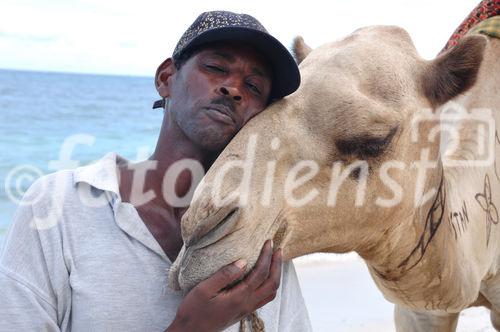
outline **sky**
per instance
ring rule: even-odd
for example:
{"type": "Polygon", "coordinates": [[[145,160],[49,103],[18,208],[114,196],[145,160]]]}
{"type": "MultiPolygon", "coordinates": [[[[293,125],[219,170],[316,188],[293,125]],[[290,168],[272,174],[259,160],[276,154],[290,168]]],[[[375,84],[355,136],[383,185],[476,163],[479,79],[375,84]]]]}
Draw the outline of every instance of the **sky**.
{"type": "Polygon", "coordinates": [[[361,27],[371,25],[397,25],[406,29],[410,34],[421,56],[430,60],[439,52],[455,29],[477,4],[479,0],[420,0],[416,1],[400,0],[334,0],[272,1],[268,0],[236,1],[210,0],[200,1],[178,0],[172,1],[160,0],[0,0],[0,68],[13,69],[111,74],[141,76],[153,76],[158,65],[171,54],[180,36],[201,12],[211,10],[226,10],[253,15],[277,38],[289,48],[294,37],[300,34],[310,46],[314,47],[340,39],[361,27]]]}

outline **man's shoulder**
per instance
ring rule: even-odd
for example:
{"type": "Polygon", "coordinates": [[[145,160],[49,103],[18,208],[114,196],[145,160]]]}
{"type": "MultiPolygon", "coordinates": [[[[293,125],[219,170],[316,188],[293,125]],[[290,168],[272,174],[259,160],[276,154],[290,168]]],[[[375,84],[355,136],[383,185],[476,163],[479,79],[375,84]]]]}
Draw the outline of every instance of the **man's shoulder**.
{"type": "Polygon", "coordinates": [[[49,205],[58,204],[70,205],[75,204],[79,205],[82,201],[85,202],[95,196],[101,196],[102,192],[109,191],[114,193],[118,193],[118,181],[116,173],[116,159],[117,155],[113,153],[109,153],[94,163],[72,169],[57,171],[43,176],[37,179],[28,189],[24,195],[20,203],[22,205],[29,205],[33,208],[45,208],[49,205]]]}
{"type": "MultiPolygon", "coordinates": [[[[27,190],[18,204],[12,225],[25,232],[31,229],[36,231],[54,229],[62,227],[80,227],[105,214],[109,216],[109,205],[117,196],[104,190],[112,183],[116,182],[116,178],[109,180],[101,170],[106,168],[102,163],[102,159],[95,163],[70,170],[62,170],[45,175],[37,179],[27,190]]],[[[114,170],[114,166],[107,165],[107,168],[114,170]]]]}
{"type": "Polygon", "coordinates": [[[34,203],[39,203],[48,197],[52,194],[56,192],[71,186],[73,183],[73,170],[62,170],[42,176],[33,182],[24,195],[21,204],[29,202],[34,203]]]}

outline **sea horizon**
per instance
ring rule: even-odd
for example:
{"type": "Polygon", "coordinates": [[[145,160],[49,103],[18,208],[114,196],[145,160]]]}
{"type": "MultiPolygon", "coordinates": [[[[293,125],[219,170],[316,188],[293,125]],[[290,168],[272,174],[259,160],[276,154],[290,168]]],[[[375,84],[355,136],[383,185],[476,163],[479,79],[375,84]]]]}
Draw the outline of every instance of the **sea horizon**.
{"type": "Polygon", "coordinates": [[[6,68],[0,66],[0,71],[26,72],[29,72],[45,74],[60,74],[77,75],[100,76],[118,77],[141,78],[146,78],[153,79],[154,75],[139,74],[127,73],[116,73],[94,72],[85,72],[67,71],[61,70],[41,69],[19,68],[6,68]]]}

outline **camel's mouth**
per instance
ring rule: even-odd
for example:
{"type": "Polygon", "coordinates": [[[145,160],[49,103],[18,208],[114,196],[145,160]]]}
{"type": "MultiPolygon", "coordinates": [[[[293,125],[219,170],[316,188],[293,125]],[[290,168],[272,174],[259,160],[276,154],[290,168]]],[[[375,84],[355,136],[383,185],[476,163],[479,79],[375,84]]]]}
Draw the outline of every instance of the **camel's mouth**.
{"type": "Polygon", "coordinates": [[[194,230],[184,239],[186,247],[200,246],[199,243],[213,240],[214,235],[218,235],[228,227],[227,223],[228,219],[232,221],[229,226],[233,225],[233,222],[239,220],[240,208],[233,206],[223,206],[198,222],[194,230]]]}
{"type": "MultiPolygon", "coordinates": [[[[191,237],[186,241],[179,254],[172,266],[169,273],[169,283],[171,288],[175,290],[181,290],[186,291],[193,287],[192,282],[185,286],[185,280],[187,276],[184,272],[189,269],[193,269],[192,264],[200,265],[199,261],[193,258],[201,251],[205,251],[210,247],[228,237],[242,228],[237,226],[242,211],[237,207],[232,208],[223,208],[219,210],[215,214],[208,217],[203,221],[199,225],[191,237]],[[210,228],[211,225],[215,225],[214,227],[210,228]]],[[[199,270],[202,268],[198,265],[195,269],[199,270]]]]}
{"type": "Polygon", "coordinates": [[[208,247],[242,228],[237,228],[237,224],[242,210],[237,207],[230,209],[223,209],[227,212],[223,218],[218,217],[225,214],[217,213],[215,220],[221,220],[219,221],[213,221],[214,218],[210,217],[206,218],[212,220],[211,224],[215,224],[215,227],[208,229],[200,227],[196,230],[194,234],[186,244],[186,248],[193,248],[193,250],[197,250],[208,247]]]}

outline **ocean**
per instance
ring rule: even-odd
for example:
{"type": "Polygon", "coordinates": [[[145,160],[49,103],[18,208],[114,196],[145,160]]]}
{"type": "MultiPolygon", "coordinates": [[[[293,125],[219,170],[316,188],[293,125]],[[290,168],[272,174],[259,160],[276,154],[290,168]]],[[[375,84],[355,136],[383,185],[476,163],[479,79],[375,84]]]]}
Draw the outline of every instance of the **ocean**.
{"type": "Polygon", "coordinates": [[[53,172],[62,166],[52,162],[60,159],[60,153],[63,143],[74,144],[70,159],[76,162],[63,164],[62,168],[74,168],[79,165],[86,165],[113,151],[131,160],[145,159],[154,150],[163,115],[161,110],[151,108],[152,104],[158,97],[152,77],[135,77],[0,70],[0,180],[2,184],[0,192],[0,248],[17,206],[16,202],[33,182],[42,175],[53,172]]]}

